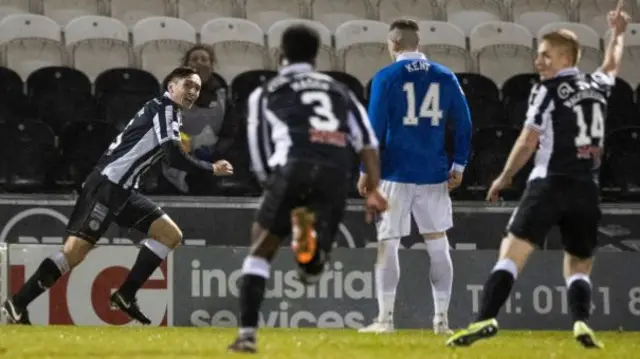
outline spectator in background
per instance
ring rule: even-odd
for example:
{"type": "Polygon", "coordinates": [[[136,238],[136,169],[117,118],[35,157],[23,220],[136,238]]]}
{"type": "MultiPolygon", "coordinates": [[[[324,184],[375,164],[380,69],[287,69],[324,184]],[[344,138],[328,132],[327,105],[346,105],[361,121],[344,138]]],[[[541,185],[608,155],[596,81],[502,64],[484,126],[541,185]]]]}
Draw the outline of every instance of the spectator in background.
{"type": "MultiPolygon", "coordinates": [[[[214,73],[216,58],[213,49],[202,45],[197,45],[188,50],[181,65],[196,68],[202,80],[202,87],[199,98],[191,109],[183,113],[184,118],[182,127],[183,141],[187,150],[196,157],[203,160],[210,160],[217,159],[231,147],[236,129],[228,114],[228,107],[226,85],[223,79],[214,73]]],[[[170,167],[163,163],[162,171],[166,180],[181,193],[187,194],[210,194],[214,189],[215,184],[210,177],[202,178],[204,174],[198,173],[188,173],[170,167]]]]}

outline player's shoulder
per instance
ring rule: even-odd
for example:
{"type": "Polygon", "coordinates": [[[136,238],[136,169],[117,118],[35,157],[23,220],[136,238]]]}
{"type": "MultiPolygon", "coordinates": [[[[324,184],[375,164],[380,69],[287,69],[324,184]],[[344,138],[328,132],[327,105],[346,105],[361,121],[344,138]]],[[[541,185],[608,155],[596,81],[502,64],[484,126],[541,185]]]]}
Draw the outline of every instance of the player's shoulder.
{"type": "Polygon", "coordinates": [[[444,65],[440,63],[431,60],[427,60],[429,64],[429,72],[449,78],[455,78],[455,74],[451,69],[444,65]]]}

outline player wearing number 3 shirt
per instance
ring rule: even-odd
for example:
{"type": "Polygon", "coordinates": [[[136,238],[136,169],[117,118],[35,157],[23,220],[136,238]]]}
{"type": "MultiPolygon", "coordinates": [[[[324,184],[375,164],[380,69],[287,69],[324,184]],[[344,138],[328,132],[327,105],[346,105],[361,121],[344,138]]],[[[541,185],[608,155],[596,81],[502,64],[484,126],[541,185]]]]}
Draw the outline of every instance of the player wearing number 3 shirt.
{"type": "Polygon", "coordinates": [[[604,121],[607,109],[607,100],[619,69],[623,50],[623,39],[628,20],[620,2],[616,11],[609,13],[609,20],[612,32],[601,68],[592,73],[582,73],[576,67],[580,57],[581,46],[575,33],[565,29],[556,30],[541,37],[535,64],[541,82],[532,88],[525,125],[514,146],[502,172],[492,184],[486,199],[496,202],[500,190],[508,186],[513,177],[535,152],[535,165],[530,175],[527,187],[507,226],[507,234],[500,247],[500,256],[484,286],[480,310],[474,323],[447,340],[448,346],[468,346],[478,340],[494,336],[498,331],[497,315],[510,294],[515,281],[533,250],[544,245],[546,235],[554,225],[559,227],[564,248],[563,274],[566,280],[569,311],[572,317],[574,338],[585,348],[602,348],[601,344],[587,324],[591,307],[591,284],[590,277],[598,236],[598,225],[600,218],[598,176],[604,139],[604,121]]]}
{"type": "MultiPolygon", "coordinates": [[[[452,208],[449,192],[460,184],[469,153],[472,126],[468,105],[455,75],[446,67],[428,60],[419,50],[419,27],[413,20],[398,20],[390,26],[388,44],[390,53],[396,62],[379,71],[373,78],[369,103],[369,117],[380,144],[381,174],[380,190],[389,200],[389,208],[377,221],[378,253],[375,272],[379,314],[375,322],[359,331],[378,333],[394,331],[393,316],[396,288],[399,281],[398,250],[401,238],[410,234],[412,215],[425,242],[430,259],[430,275],[434,305],[434,332],[439,333],[449,333],[447,316],[453,277],[453,271],[446,232],[452,227],[452,208]],[[445,150],[445,132],[447,121],[455,121],[455,152],[452,164],[445,150]]],[[[367,174],[363,172],[358,185],[359,191],[365,191],[367,174]]]]}

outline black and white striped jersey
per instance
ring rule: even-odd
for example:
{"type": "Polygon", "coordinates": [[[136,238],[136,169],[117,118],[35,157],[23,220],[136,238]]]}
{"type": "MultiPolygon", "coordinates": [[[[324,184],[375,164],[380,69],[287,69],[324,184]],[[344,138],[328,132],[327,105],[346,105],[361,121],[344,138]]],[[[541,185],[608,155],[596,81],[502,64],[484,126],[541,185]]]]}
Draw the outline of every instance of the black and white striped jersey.
{"type": "Polygon", "coordinates": [[[310,161],[329,166],[338,166],[348,172],[352,167],[352,151],[360,152],[364,147],[377,148],[378,142],[372,129],[365,109],[347,87],[324,74],[313,71],[310,64],[294,64],[281,69],[278,75],[252,93],[248,100],[248,143],[253,170],[262,182],[273,168],[286,165],[290,161],[310,161]]]}
{"type": "Polygon", "coordinates": [[[528,179],[543,178],[551,176],[565,176],[580,180],[597,181],[604,142],[605,124],[609,94],[616,80],[601,71],[590,73],[582,73],[575,69],[562,70],[556,77],[544,81],[534,86],[531,92],[525,125],[540,132],[539,146],[535,157],[535,165],[528,179]]]}
{"type": "Polygon", "coordinates": [[[112,182],[121,185],[124,189],[137,188],[141,177],[148,169],[164,157],[172,167],[188,171],[195,167],[213,172],[211,163],[198,160],[183,152],[181,146],[180,129],[182,122],[182,112],[166,92],[163,96],[155,98],[147,102],[114,140],[98,162],[97,169],[112,182]]]}

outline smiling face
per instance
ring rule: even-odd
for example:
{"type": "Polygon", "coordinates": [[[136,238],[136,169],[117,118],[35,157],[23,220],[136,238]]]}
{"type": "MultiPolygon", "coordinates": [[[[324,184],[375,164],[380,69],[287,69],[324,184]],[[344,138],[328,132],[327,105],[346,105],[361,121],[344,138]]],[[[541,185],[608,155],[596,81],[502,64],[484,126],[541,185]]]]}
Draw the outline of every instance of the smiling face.
{"type": "Polygon", "coordinates": [[[174,78],[168,85],[168,91],[171,97],[172,101],[176,103],[184,109],[189,109],[195,103],[199,96],[201,88],[201,78],[196,74],[192,74],[183,78],[178,77],[174,78]]]}
{"type": "Polygon", "coordinates": [[[537,55],[534,63],[537,72],[540,76],[541,80],[545,80],[554,77],[560,71],[567,68],[575,67],[580,57],[580,46],[575,35],[569,31],[559,30],[551,33],[544,36],[538,47],[537,55]]]}
{"type": "Polygon", "coordinates": [[[201,79],[208,79],[211,74],[213,70],[213,60],[211,56],[210,52],[204,49],[195,49],[188,54],[187,62],[186,65],[193,68],[197,70],[199,75],[200,75],[201,79]]]}

